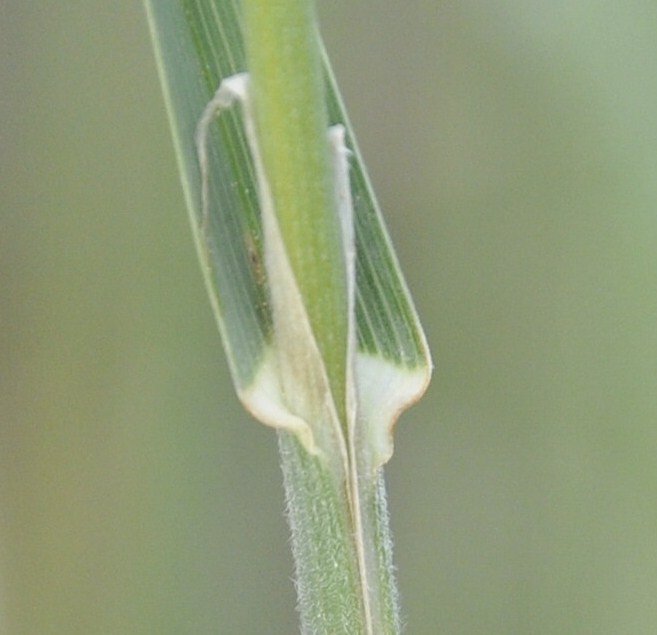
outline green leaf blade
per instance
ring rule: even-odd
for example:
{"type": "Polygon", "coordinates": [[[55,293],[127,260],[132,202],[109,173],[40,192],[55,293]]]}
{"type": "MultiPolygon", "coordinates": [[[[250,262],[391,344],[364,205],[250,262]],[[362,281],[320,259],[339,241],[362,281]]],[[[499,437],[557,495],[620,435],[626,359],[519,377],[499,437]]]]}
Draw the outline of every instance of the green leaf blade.
{"type": "MultiPolygon", "coordinates": [[[[235,109],[221,115],[212,129],[208,146],[211,157],[210,191],[212,203],[207,240],[202,234],[201,181],[194,139],[195,126],[201,113],[222,79],[245,69],[245,55],[238,4],[233,1],[146,0],[147,7],[184,190],[194,235],[203,266],[208,291],[220,329],[237,389],[240,394],[249,387],[263,362],[271,337],[272,319],[263,272],[262,229],[253,164],[239,111],[235,109]]],[[[388,237],[350,126],[329,68],[325,63],[329,123],[344,123],[347,129],[347,143],[355,153],[350,162],[357,251],[356,318],[359,350],[384,359],[401,369],[423,372],[428,382],[431,366],[426,342],[388,237]]]]}
{"type": "MultiPolygon", "coordinates": [[[[328,117],[313,3],[308,0],[244,0],[245,30],[257,140],[275,217],[284,245],[284,250],[309,323],[311,334],[319,350],[339,418],[345,426],[346,382],[349,315],[346,266],[338,210],[335,202],[331,158],[327,136],[328,117]]],[[[272,277],[270,288],[274,317],[280,330],[286,320],[285,307],[277,307],[276,297],[277,289],[272,277]]]]}

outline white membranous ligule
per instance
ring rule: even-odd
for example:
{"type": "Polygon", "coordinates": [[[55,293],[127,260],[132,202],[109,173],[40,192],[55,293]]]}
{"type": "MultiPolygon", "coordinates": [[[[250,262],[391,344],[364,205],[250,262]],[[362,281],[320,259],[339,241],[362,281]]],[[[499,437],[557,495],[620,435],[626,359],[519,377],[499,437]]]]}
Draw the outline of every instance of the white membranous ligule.
{"type": "MultiPolygon", "coordinates": [[[[201,177],[201,230],[205,235],[209,221],[209,164],[207,144],[210,126],[220,112],[239,102],[242,108],[245,132],[256,174],[265,254],[264,263],[274,321],[273,349],[265,352],[258,372],[249,386],[239,386],[240,397],[249,411],[264,424],[293,431],[309,452],[320,455],[327,441],[324,420],[320,427],[316,422],[316,401],[325,402],[330,393],[324,367],[287,257],[275,214],[275,207],[261,157],[251,102],[248,73],[239,73],[223,80],[199,119],[195,137],[201,177]],[[286,396],[296,395],[301,403],[291,404],[286,396]],[[314,395],[301,396],[304,387],[314,395]]],[[[370,469],[374,471],[390,459],[393,450],[392,429],[399,414],[419,398],[428,384],[431,366],[406,367],[372,353],[357,350],[355,308],[356,282],[356,254],[353,207],[349,174],[349,150],[345,144],[345,126],[338,124],[328,128],[328,141],[332,159],[336,205],[339,215],[347,277],[348,341],[346,377],[347,425],[351,439],[343,441],[342,456],[357,435],[369,459],[370,469]]],[[[331,415],[334,439],[343,436],[334,404],[331,415]]]]}

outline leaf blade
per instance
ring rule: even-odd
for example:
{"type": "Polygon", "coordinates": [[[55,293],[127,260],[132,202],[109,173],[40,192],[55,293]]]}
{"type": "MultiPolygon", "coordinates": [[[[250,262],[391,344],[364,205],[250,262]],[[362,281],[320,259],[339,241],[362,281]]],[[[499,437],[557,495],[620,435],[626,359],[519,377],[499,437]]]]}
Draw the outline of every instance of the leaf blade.
{"type": "MultiPolygon", "coordinates": [[[[272,319],[265,280],[262,274],[262,221],[257,199],[257,182],[240,114],[235,110],[224,114],[213,127],[209,143],[211,158],[210,196],[216,203],[211,210],[207,243],[201,230],[200,177],[194,144],[193,126],[222,79],[245,69],[245,52],[240,34],[241,20],[236,2],[189,2],[185,0],[146,0],[188,209],[209,295],[222,336],[238,393],[243,396],[250,388],[265,358],[272,331],[272,319]]],[[[401,273],[328,63],[324,60],[330,123],[343,123],[347,131],[347,142],[354,154],[351,163],[351,183],[354,205],[356,252],[356,327],[359,353],[384,359],[388,370],[398,368],[401,375],[417,374],[415,395],[405,394],[391,411],[396,414],[419,397],[426,387],[431,371],[431,362],[426,341],[404,279],[401,273]]],[[[391,452],[388,448],[375,463],[385,462],[391,452]]],[[[389,435],[394,421],[387,424],[389,435]]]]}

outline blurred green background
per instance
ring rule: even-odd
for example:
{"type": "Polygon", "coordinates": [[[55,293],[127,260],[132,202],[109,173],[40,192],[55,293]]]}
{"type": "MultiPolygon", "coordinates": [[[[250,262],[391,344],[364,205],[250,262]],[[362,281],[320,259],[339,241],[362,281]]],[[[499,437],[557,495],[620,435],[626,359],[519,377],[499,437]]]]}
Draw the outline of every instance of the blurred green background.
{"type": "MultiPolygon", "coordinates": [[[[604,2],[327,0],[321,4],[324,33],[368,166],[433,350],[437,369],[428,395],[398,425],[395,455],[387,471],[400,586],[408,635],[646,634],[657,633],[657,4],[643,1],[604,2]]],[[[143,10],[138,2],[4,2],[0,7],[0,627],[2,635],[282,634],[298,632],[275,435],[242,412],[232,387],[193,249],[143,10]]]]}

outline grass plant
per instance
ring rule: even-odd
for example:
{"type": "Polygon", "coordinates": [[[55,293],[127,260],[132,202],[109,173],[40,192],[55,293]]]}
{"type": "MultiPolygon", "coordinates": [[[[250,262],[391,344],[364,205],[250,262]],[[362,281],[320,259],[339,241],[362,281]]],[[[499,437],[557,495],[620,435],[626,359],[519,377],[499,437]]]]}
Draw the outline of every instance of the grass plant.
{"type": "Polygon", "coordinates": [[[426,343],[393,252],[321,44],[313,4],[307,0],[145,0],[191,223],[209,295],[221,332],[238,395],[255,417],[277,429],[295,561],[302,633],[372,635],[399,633],[400,625],[382,468],[392,454],[392,428],[401,411],[421,396],[429,380],[431,366],[426,343]]]}

